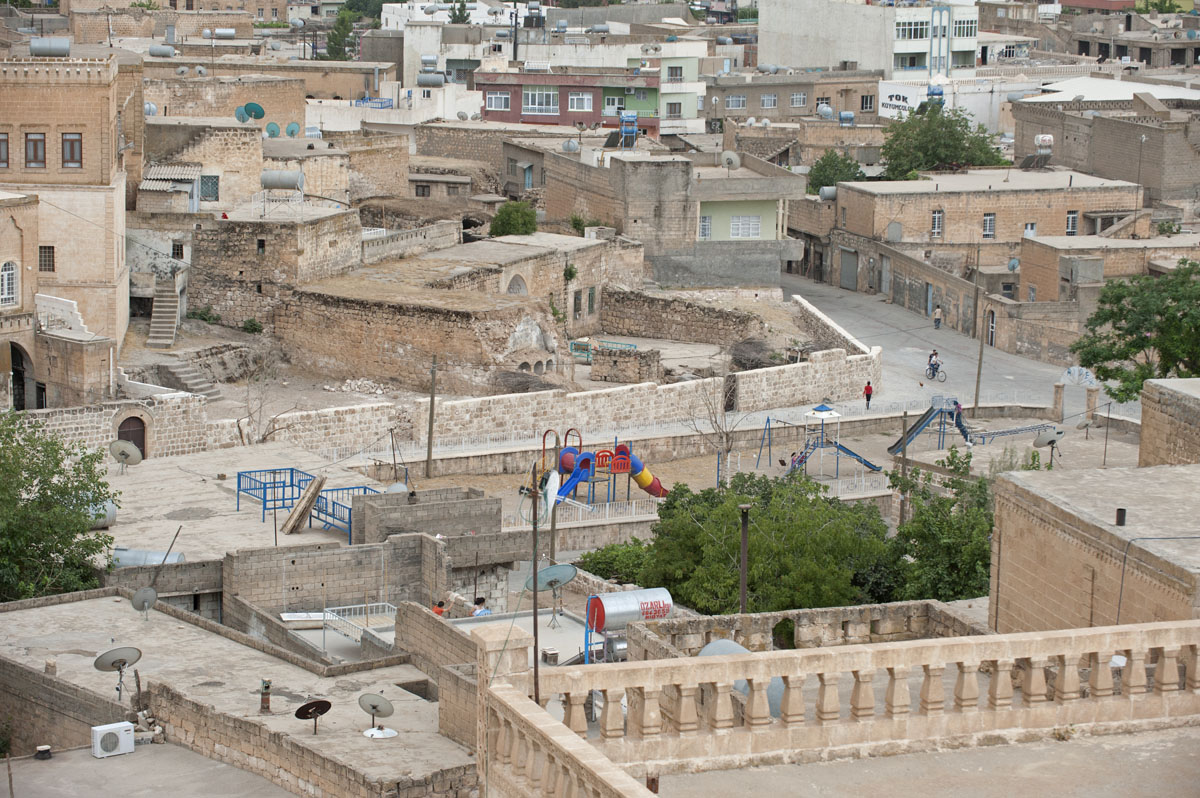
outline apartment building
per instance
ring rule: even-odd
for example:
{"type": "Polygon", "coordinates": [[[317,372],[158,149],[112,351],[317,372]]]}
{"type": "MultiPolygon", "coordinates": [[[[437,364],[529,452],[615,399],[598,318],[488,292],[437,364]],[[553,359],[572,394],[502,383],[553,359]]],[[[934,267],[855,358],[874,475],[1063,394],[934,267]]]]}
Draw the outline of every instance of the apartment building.
{"type": "Polygon", "coordinates": [[[836,116],[845,110],[854,113],[854,122],[862,124],[876,124],[879,118],[879,84],[884,75],[883,70],[800,70],[787,68],[775,74],[756,71],[704,76],[707,88],[704,116],[713,131],[715,120],[731,119],[742,122],[752,118],[759,123],[766,119],[770,123],[791,122],[816,115],[819,105],[828,105],[836,116]]]}
{"type": "Polygon", "coordinates": [[[963,76],[975,68],[978,44],[978,12],[975,6],[926,2],[873,4],[860,0],[762,0],[759,4],[759,63],[798,67],[825,66],[845,61],[856,63],[859,69],[884,71],[887,78],[901,75],[914,79],[937,76],[963,76]]]}

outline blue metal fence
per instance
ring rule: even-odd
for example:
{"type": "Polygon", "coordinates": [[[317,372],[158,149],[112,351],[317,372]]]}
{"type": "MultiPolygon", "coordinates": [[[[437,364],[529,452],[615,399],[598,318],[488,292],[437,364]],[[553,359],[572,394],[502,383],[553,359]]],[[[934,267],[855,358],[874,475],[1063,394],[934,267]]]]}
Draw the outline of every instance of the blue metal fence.
{"type": "Polygon", "coordinates": [[[289,467],[274,469],[265,469],[237,472],[237,508],[240,512],[241,497],[243,493],[253,498],[261,504],[261,520],[265,522],[265,514],[268,509],[290,509],[310,482],[314,479],[314,475],[289,467]]]}
{"type": "Polygon", "coordinates": [[[336,528],[347,533],[349,545],[353,543],[352,536],[352,521],[351,496],[377,494],[381,492],[366,486],[345,487],[322,490],[310,515],[310,526],[312,518],[318,519],[326,530],[336,528]]]}

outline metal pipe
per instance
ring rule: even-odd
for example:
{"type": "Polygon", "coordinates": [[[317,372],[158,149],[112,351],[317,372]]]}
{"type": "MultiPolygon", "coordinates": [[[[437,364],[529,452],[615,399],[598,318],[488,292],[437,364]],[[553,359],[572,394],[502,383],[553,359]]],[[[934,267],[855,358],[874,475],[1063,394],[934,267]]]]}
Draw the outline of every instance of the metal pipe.
{"type": "Polygon", "coordinates": [[[436,378],[437,364],[437,354],[433,355],[431,370],[431,382],[429,406],[427,437],[427,446],[426,479],[432,478],[433,444],[434,419],[435,415],[436,378]]]}
{"type": "Polygon", "coordinates": [[[750,504],[740,504],[739,508],[741,512],[741,538],[740,561],[740,583],[739,587],[740,605],[740,613],[745,615],[748,611],[748,598],[747,594],[748,572],[748,529],[750,504]]]}
{"type": "Polygon", "coordinates": [[[533,666],[534,700],[541,707],[540,697],[539,670],[540,649],[539,644],[539,588],[537,576],[538,556],[538,511],[539,481],[538,466],[536,461],[532,467],[532,562],[532,604],[533,610],[532,625],[534,641],[534,661],[533,666]]]}

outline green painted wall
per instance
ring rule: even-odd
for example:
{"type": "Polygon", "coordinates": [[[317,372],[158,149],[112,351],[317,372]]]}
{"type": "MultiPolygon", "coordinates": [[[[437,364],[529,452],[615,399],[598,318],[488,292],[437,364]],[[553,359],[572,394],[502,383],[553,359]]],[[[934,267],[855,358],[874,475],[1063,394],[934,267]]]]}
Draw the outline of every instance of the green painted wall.
{"type": "Polygon", "coordinates": [[[732,239],[730,235],[730,223],[733,216],[756,215],[761,217],[760,230],[760,240],[774,240],[778,237],[776,228],[778,200],[753,200],[749,201],[709,201],[700,203],[700,216],[712,216],[712,233],[709,240],[717,241],[744,240],[748,239],[732,239]]]}
{"type": "MultiPolygon", "coordinates": [[[[646,99],[640,101],[635,93],[627,95],[623,88],[603,88],[603,98],[611,96],[623,98],[625,110],[638,112],[640,117],[652,117],[658,113],[659,103],[659,93],[657,89],[649,88],[643,89],[646,93],[646,99]]],[[[602,108],[607,111],[607,99],[602,101],[602,108]]]]}

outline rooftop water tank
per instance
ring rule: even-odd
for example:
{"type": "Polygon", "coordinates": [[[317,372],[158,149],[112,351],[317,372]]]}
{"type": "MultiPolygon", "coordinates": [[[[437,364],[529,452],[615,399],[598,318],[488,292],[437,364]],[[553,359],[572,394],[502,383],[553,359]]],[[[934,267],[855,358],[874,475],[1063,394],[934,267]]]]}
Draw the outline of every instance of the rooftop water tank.
{"type": "Polygon", "coordinates": [[[445,81],[445,74],[436,73],[418,73],[417,78],[417,87],[440,87],[444,85],[445,81]]]}
{"type": "Polygon", "coordinates": [[[67,57],[70,53],[70,39],[65,37],[41,37],[30,39],[30,55],[37,57],[67,57]]]}
{"type": "Polygon", "coordinates": [[[151,46],[148,51],[149,55],[153,57],[173,58],[176,54],[175,48],[169,45],[163,45],[157,44],[151,46]]]}
{"type": "Polygon", "coordinates": [[[717,44],[722,45],[731,45],[733,42],[731,38],[726,36],[718,36],[716,39],[717,44]]]}
{"type": "Polygon", "coordinates": [[[91,529],[106,529],[111,527],[115,523],[117,507],[114,501],[110,500],[101,505],[92,507],[91,512],[94,519],[91,529]]]}
{"type": "Polygon", "coordinates": [[[819,189],[818,197],[823,201],[834,201],[837,197],[837,186],[824,186],[819,189]]]}
{"type": "MultiPolygon", "coordinates": [[[[733,640],[725,639],[716,639],[704,646],[696,656],[700,657],[737,655],[750,653],[747,649],[733,640]]],[[[767,687],[768,708],[772,717],[779,717],[781,713],[781,705],[785,687],[780,677],[773,677],[767,687]]],[[[743,679],[734,682],[733,689],[749,697],[749,687],[747,681],[743,679]]]]}
{"type": "Polygon", "coordinates": [[[428,65],[436,66],[438,62],[438,56],[435,54],[423,54],[420,58],[421,63],[423,66],[428,65]]]}
{"type": "Polygon", "coordinates": [[[851,111],[843,111],[838,114],[839,125],[846,127],[852,127],[855,123],[855,114],[851,111]]]}
{"type": "Polygon", "coordinates": [[[304,176],[301,170],[264,170],[261,174],[261,188],[266,189],[301,191],[304,185],[304,176]]]}
{"type": "Polygon", "coordinates": [[[213,32],[216,39],[234,39],[236,36],[236,30],[233,28],[218,28],[213,32]]]}
{"type": "Polygon", "coordinates": [[[629,623],[637,621],[657,620],[669,617],[673,614],[673,600],[668,590],[663,587],[603,594],[591,598],[587,604],[588,625],[596,632],[614,632],[625,628],[629,623]]]}
{"type": "Polygon", "coordinates": [[[833,118],[833,110],[830,105],[823,103],[817,106],[818,115],[822,118],[828,120],[833,118]]]}
{"type": "Polygon", "coordinates": [[[610,29],[609,25],[605,23],[597,24],[593,25],[589,28],[589,32],[605,34],[609,33],[610,29]]]}
{"type": "Polygon", "coordinates": [[[157,566],[165,562],[169,564],[176,564],[185,562],[185,555],[181,553],[170,553],[159,551],[113,547],[113,566],[117,568],[124,567],[151,565],[157,566]]]}

